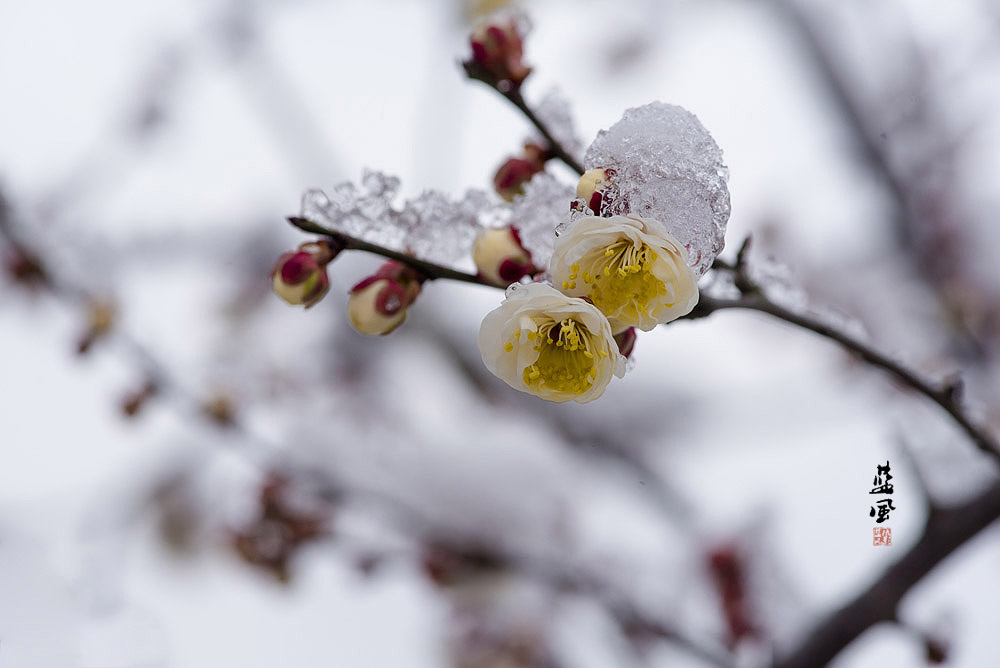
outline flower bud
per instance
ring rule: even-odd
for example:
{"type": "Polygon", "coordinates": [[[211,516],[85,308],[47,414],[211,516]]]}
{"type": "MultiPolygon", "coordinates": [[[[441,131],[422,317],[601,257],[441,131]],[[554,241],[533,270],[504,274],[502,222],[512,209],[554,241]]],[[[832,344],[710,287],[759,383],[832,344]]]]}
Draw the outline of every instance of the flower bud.
{"type": "Polygon", "coordinates": [[[424,278],[412,269],[397,261],[389,260],[375,274],[364,279],[351,289],[348,304],[348,313],[351,324],[359,333],[369,335],[385,335],[391,333],[405,320],[407,307],[414,302],[419,294],[424,278]]]}
{"type": "Polygon", "coordinates": [[[623,214],[628,212],[624,202],[619,202],[619,191],[614,181],[617,174],[615,170],[610,168],[597,168],[586,171],[581,177],[577,186],[577,198],[582,201],[596,216],[623,214]]]}
{"type": "Polygon", "coordinates": [[[518,87],[532,70],[523,64],[523,38],[515,17],[504,17],[482,22],[473,31],[470,36],[472,59],[465,64],[470,74],[474,72],[477,77],[500,85],[508,90],[518,87]]]}
{"type": "Polygon", "coordinates": [[[619,349],[619,353],[627,359],[629,359],[634,349],[637,337],[634,327],[630,327],[613,336],[619,349]]]}
{"type": "Polygon", "coordinates": [[[500,167],[495,174],[493,182],[497,193],[505,200],[512,201],[515,196],[523,192],[523,187],[534,175],[543,171],[547,160],[551,157],[550,152],[537,144],[530,143],[525,145],[524,151],[521,156],[508,158],[500,167]]]}
{"type": "Polygon", "coordinates": [[[517,229],[512,226],[502,228],[485,229],[480,231],[473,246],[473,257],[479,276],[491,284],[504,287],[518,281],[524,276],[536,273],[538,269],[533,265],[530,252],[523,247],[517,229]]]}
{"type": "Polygon", "coordinates": [[[319,301],[329,290],[329,280],[325,267],[340,252],[325,241],[303,243],[296,251],[282,253],[271,272],[274,292],[290,305],[303,305],[308,309],[319,301]]]}

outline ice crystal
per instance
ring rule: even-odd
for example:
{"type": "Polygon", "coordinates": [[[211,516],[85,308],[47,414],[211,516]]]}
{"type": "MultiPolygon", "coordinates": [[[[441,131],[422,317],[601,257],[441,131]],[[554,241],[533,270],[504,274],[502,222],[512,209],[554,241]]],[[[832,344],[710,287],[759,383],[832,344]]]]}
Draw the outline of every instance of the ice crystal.
{"type": "Polygon", "coordinates": [[[516,198],[512,204],[509,222],[519,229],[522,241],[526,249],[531,252],[536,266],[544,267],[548,265],[554,244],[556,227],[568,217],[570,203],[575,193],[574,188],[559,181],[549,174],[545,172],[535,175],[525,187],[523,195],[516,198]]]}
{"type": "Polygon", "coordinates": [[[378,172],[365,171],[360,186],[349,182],[338,184],[327,193],[315,189],[304,192],[300,216],[335,231],[394,250],[406,253],[423,260],[464,270],[472,269],[471,250],[476,234],[480,229],[513,224],[519,229],[524,245],[532,253],[536,266],[546,266],[551,255],[556,226],[566,218],[573,195],[573,188],[544,173],[535,176],[513,203],[500,202],[482,190],[469,190],[457,199],[436,191],[427,191],[395,208],[393,203],[399,188],[399,179],[378,172]]]}
{"type": "Polygon", "coordinates": [[[587,168],[615,168],[621,198],[627,203],[629,213],[660,220],[674,236],[687,246],[692,266],[698,274],[704,273],[724,246],[724,234],[730,211],[729,193],[726,184],[728,173],[723,163],[721,150],[695,116],[681,107],[657,102],[627,110],[620,121],[607,130],[601,131],[586,152],[585,163],[587,168]]]}
{"type": "Polygon", "coordinates": [[[401,209],[394,208],[392,204],[399,190],[399,179],[374,171],[365,171],[360,186],[347,182],[338,184],[327,193],[320,190],[308,190],[303,195],[301,209],[302,217],[341,233],[398,251],[410,254],[427,261],[464,269],[471,268],[470,250],[476,233],[480,228],[494,224],[498,206],[484,191],[470,190],[457,200],[436,191],[428,191],[404,203],[401,209]]]}

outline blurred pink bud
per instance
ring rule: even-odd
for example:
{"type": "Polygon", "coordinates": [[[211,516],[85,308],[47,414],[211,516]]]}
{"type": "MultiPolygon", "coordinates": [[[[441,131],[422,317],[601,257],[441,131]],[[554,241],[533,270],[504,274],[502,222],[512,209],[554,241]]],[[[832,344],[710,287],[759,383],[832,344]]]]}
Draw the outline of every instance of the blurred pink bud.
{"type": "Polygon", "coordinates": [[[531,69],[523,64],[523,37],[515,19],[508,17],[503,19],[496,19],[479,24],[470,35],[470,44],[472,52],[472,58],[469,64],[497,83],[503,83],[508,88],[517,88],[530,73],[531,69]]]}
{"type": "Polygon", "coordinates": [[[509,226],[504,228],[485,229],[480,231],[473,246],[473,257],[479,276],[491,284],[504,287],[518,281],[524,276],[536,273],[538,270],[533,264],[530,252],[523,247],[518,231],[515,227],[509,226]]]}
{"type": "Polygon", "coordinates": [[[730,646],[734,648],[738,641],[745,637],[757,637],[758,630],[751,617],[748,587],[748,566],[745,555],[738,545],[730,543],[718,546],[707,553],[708,566],[721,600],[722,610],[728,629],[730,646]]]}
{"type": "Polygon", "coordinates": [[[390,259],[373,275],[362,280],[351,289],[348,304],[348,313],[351,324],[359,333],[370,335],[385,335],[391,333],[405,320],[407,307],[414,302],[419,294],[424,278],[417,272],[404,264],[390,259]]]}
{"type": "Polygon", "coordinates": [[[290,305],[304,305],[307,309],[314,305],[326,294],[330,286],[325,266],[335,258],[339,251],[325,241],[303,243],[297,251],[282,253],[271,272],[274,292],[290,305]]]}

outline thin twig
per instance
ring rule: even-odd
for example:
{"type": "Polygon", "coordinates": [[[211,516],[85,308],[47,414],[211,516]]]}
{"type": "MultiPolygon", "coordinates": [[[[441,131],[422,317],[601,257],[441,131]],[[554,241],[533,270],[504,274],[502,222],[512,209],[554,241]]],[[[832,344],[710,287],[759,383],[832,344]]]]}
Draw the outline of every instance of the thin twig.
{"type": "Polygon", "coordinates": [[[416,270],[427,279],[447,279],[492,287],[497,287],[487,283],[475,275],[459,271],[420,259],[412,255],[397,251],[353,237],[323,226],[313,221],[297,216],[289,216],[288,221],[294,226],[304,231],[325,236],[331,239],[343,249],[365,251],[398,261],[416,270]]]}
{"type": "Polygon", "coordinates": [[[501,87],[499,81],[487,75],[471,61],[463,64],[467,75],[470,79],[482,82],[501,95],[521,111],[548,143],[551,154],[563,162],[581,176],[585,170],[584,166],[555,138],[547,126],[527,103],[520,92],[520,86],[501,87]]]}
{"type": "Polygon", "coordinates": [[[815,333],[834,341],[869,364],[882,369],[892,375],[907,386],[928,398],[946,412],[974,443],[977,448],[1000,463],[1000,448],[995,439],[973,421],[965,412],[948,383],[937,388],[914,371],[848,334],[812,317],[792,311],[775,303],[759,292],[732,299],[714,299],[703,296],[693,317],[703,317],[720,310],[731,309],[744,309],[758,311],[815,333]]]}
{"type": "Polygon", "coordinates": [[[551,133],[546,125],[528,105],[521,94],[519,88],[513,88],[509,91],[505,92],[498,90],[506,99],[516,106],[535,127],[548,143],[551,153],[580,175],[584,173],[585,169],[583,165],[572,156],[551,133]]]}

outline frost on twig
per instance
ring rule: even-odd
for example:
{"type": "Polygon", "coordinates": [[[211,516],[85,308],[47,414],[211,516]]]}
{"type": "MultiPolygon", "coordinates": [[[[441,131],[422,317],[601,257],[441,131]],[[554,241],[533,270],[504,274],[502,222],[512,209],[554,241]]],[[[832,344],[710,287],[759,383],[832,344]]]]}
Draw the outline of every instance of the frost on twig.
{"type": "Polygon", "coordinates": [[[301,216],[339,233],[430,262],[464,270],[472,267],[470,252],[477,232],[482,229],[513,224],[520,230],[526,248],[531,251],[540,265],[546,264],[551,253],[554,228],[566,217],[573,190],[543,172],[526,185],[525,192],[511,203],[499,202],[482,190],[468,190],[457,200],[437,191],[427,191],[396,208],[392,205],[399,189],[399,179],[376,171],[365,170],[360,185],[349,182],[338,184],[328,192],[312,188],[304,193],[301,206],[301,216]]]}

